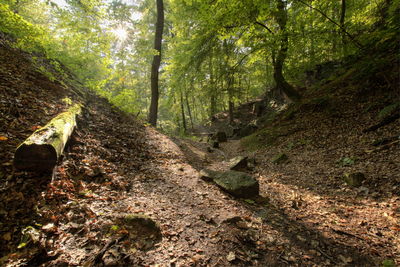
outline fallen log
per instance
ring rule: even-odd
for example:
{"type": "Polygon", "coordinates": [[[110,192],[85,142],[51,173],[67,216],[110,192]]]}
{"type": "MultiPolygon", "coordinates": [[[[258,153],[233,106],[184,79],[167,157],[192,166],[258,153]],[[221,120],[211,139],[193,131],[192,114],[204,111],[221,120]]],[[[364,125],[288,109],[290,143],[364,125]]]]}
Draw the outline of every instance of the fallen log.
{"type": "Polygon", "coordinates": [[[21,144],[18,146],[14,155],[14,167],[21,170],[40,171],[52,171],[56,164],[58,159],[62,153],[65,146],[76,125],[76,117],[81,111],[81,104],[76,104],[63,113],[61,113],[51,120],[47,125],[37,130],[21,144]]]}
{"type": "Polygon", "coordinates": [[[362,132],[365,133],[369,132],[374,131],[393,122],[400,118],[400,112],[399,112],[387,117],[378,123],[370,127],[363,130],[362,132]]]}

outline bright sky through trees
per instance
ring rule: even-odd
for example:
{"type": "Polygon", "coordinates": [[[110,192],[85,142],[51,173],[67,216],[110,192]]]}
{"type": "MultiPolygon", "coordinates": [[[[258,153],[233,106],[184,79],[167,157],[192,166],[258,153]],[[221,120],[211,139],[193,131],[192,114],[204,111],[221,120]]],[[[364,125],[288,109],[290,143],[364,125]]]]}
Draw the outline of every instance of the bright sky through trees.
{"type": "Polygon", "coordinates": [[[117,37],[119,41],[125,41],[128,36],[128,32],[127,32],[126,28],[125,28],[121,26],[117,28],[112,30],[112,33],[117,37]]]}

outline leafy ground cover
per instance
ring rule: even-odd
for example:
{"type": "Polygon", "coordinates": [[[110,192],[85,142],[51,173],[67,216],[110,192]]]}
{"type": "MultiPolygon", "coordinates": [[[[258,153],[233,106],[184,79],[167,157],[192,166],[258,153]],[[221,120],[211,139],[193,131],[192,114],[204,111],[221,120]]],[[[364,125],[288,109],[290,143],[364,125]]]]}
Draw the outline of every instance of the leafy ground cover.
{"type": "Polygon", "coordinates": [[[90,94],[86,97],[79,96],[65,85],[52,82],[32,65],[29,56],[2,44],[0,48],[1,111],[0,146],[0,264],[8,266],[243,266],[394,266],[400,259],[399,234],[399,144],[376,146],[370,144],[375,140],[399,133],[399,124],[393,123],[372,132],[362,133],[364,129],[376,122],[372,116],[383,109],[381,105],[371,106],[373,95],[364,95],[358,105],[354,100],[359,97],[351,91],[335,96],[339,104],[338,111],[332,114],[308,109],[295,115],[296,120],[282,121],[291,129],[301,128],[277,139],[273,146],[250,153],[238,140],[221,143],[221,148],[210,152],[206,143],[170,138],[112,107],[106,100],[90,94]],[[12,170],[12,157],[16,147],[38,127],[66,108],[65,96],[76,101],[84,101],[85,108],[77,128],[61,162],[51,174],[37,174],[12,170]],[[236,199],[200,179],[197,174],[202,168],[225,169],[227,160],[239,154],[254,157],[257,163],[255,168],[248,171],[260,181],[260,197],[255,199],[236,199]],[[341,178],[344,172],[361,171],[367,176],[361,187],[353,188],[345,184],[341,178]],[[288,161],[276,165],[270,160],[280,153],[288,155],[288,161]],[[146,215],[137,221],[132,215],[146,215]]]}

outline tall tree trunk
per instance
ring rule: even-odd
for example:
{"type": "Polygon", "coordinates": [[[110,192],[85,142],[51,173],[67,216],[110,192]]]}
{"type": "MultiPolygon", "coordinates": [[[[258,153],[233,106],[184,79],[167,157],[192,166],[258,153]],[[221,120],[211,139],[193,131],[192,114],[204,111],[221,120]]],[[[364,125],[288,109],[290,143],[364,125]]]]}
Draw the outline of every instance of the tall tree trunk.
{"type": "Polygon", "coordinates": [[[154,49],[159,53],[156,55],[154,55],[152,63],[151,72],[151,101],[149,113],[148,120],[151,125],[156,126],[157,122],[158,109],[159,89],[159,69],[161,61],[161,54],[162,38],[164,23],[164,15],[163,0],[156,0],[157,10],[157,20],[155,30],[154,49]]]}
{"type": "Polygon", "coordinates": [[[280,28],[281,37],[280,38],[280,47],[277,55],[274,61],[274,78],[276,85],[277,92],[282,91],[290,100],[295,101],[299,100],[301,96],[285,79],[283,75],[283,68],[284,62],[287,56],[288,46],[288,34],[286,30],[287,16],[287,12],[285,6],[285,2],[282,0],[277,0],[277,6],[278,10],[275,16],[280,28]]]}
{"type": "Polygon", "coordinates": [[[233,89],[234,83],[234,75],[233,73],[229,73],[228,76],[227,88],[228,92],[228,104],[229,120],[229,124],[231,124],[232,126],[234,119],[234,106],[233,97],[233,93],[234,87],[233,89]]]}
{"type": "Polygon", "coordinates": [[[212,50],[210,52],[209,68],[210,78],[210,86],[209,90],[210,102],[210,113],[209,115],[211,120],[214,114],[215,115],[217,111],[216,104],[216,94],[215,89],[216,91],[215,85],[214,74],[212,60],[212,55],[213,57],[212,50]]]}
{"type": "Polygon", "coordinates": [[[180,96],[180,102],[181,112],[183,128],[185,135],[187,132],[187,127],[184,108],[184,104],[183,93],[181,89],[180,96]]]}
{"type": "MultiPolygon", "coordinates": [[[[310,40],[310,58],[309,56],[310,65],[311,67],[314,63],[315,65],[315,41],[313,37],[311,37],[310,40]]],[[[310,26],[311,36],[315,35],[314,34],[314,23],[313,12],[312,8],[309,8],[311,19],[310,26]]],[[[310,1],[310,5],[312,4],[312,0],[310,1]]]]}
{"type": "MultiPolygon", "coordinates": [[[[339,25],[340,23],[341,28],[345,29],[345,25],[346,7],[346,0],[342,0],[341,3],[341,11],[339,25]]],[[[342,50],[344,57],[347,53],[346,36],[344,32],[343,34],[343,31],[341,31],[342,46],[342,50]]]]}
{"type": "MultiPolygon", "coordinates": [[[[192,113],[190,105],[187,91],[186,90],[185,95],[186,105],[190,121],[191,125],[191,128],[193,131],[194,127],[192,113]]],[[[195,83],[194,82],[193,80],[191,84],[195,83]]]]}

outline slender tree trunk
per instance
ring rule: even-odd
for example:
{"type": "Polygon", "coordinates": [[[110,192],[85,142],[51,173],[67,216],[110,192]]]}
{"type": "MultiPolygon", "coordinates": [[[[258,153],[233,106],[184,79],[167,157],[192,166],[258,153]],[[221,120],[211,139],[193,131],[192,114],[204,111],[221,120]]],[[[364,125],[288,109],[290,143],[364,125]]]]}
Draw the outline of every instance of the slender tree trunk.
{"type": "MultiPolygon", "coordinates": [[[[340,35],[339,30],[335,29],[333,29],[332,32],[332,37],[331,41],[332,45],[332,50],[331,61],[337,55],[338,47],[338,40],[340,35]]],[[[332,19],[335,21],[337,21],[339,12],[338,7],[336,4],[336,2],[334,2],[332,8],[332,19]]]]}
{"type": "Polygon", "coordinates": [[[210,118],[210,120],[215,113],[216,115],[216,94],[215,89],[216,91],[215,85],[214,74],[212,62],[212,50],[210,53],[209,67],[210,79],[210,86],[209,90],[210,100],[210,115],[209,113],[210,118]]]}
{"type": "Polygon", "coordinates": [[[156,126],[157,122],[158,109],[159,89],[159,69],[161,61],[161,52],[162,38],[164,23],[164,15],[163,0],[156,0],[157,10],[157,18],[155,35],[154,48],[158,53],[157,55],[154,55],[151,70],[151,101],[149,113],[148,120],[151,125],[156,126]]]}
{"type": "MultiPolygon", "coordinates": [[[[341,11],[339,25],[340,23],[341,28],[345,29],[345,25],[346,7],[346,0],[342,0],[341,3],[341,11]]],[[[342,46],[342,50],[344,57],[347,53],[346,36],[344,32],[343,34],[343,31],[341,31],[342,46]]]]}
{"type": "MultiPolygon", "coordinates": [[[[185,93],[185,97],[187,109],[191,125],[191,128],[193,131],[194,127],[192,113],[190,105],[187,90],[185,93]]],[[[190,84],[193,84],[193,80],[192,83],[190,84]]]]}
{"type": "Polygon", "coordinates": [[[185,135],[187,132],[187,127],[184,108],[184,104],[183,93],[181,89],[180,96],[180,104],[181,110],[182,122],[183,128],[185,135]]]}
{"type": "MultiPolygon", "coordinates": [[[[309,57],[310,62],[310,66],[314,64],[315,62],[315,41],[313,37],[312,38],[311,36],[310,40],[310,59],[309,57]]],[[[310,28],[311,34],[312,37],[313,35],[314,33],[314,23],[313,12],[312,8],[309,8],[311,19],[310,28]]],[[[310,1],[310,4],[312,4],[312,1],[310,1]]]]}
{"type": "Polygon", "coordinates": [[[234,75],[233,73],[229,73],[228,76],[227,91],[228,89],[228,104],[229,120],[229,124],[231,124],[232,126],[234,119],[234,110],[233,93],[234,79],[234,75]]]}
{"type": "Polygon", "coordinates": [[[278,4],[278,11],[275,16],[280,28],[281,35],[280,40],[280,47],[273,64],[274,64],[274,79],[276,83],[276,88],[278,92],[282,91],[290,100],[295,101],[299,100],[301,96],[285,79],[283,75],[283,68],[284,62],[287,56],[288,46],[288,34],[286,30],[287,16],[287,12],[285,6],[285,2],[282,0],[277,0],[278,4]]]}

